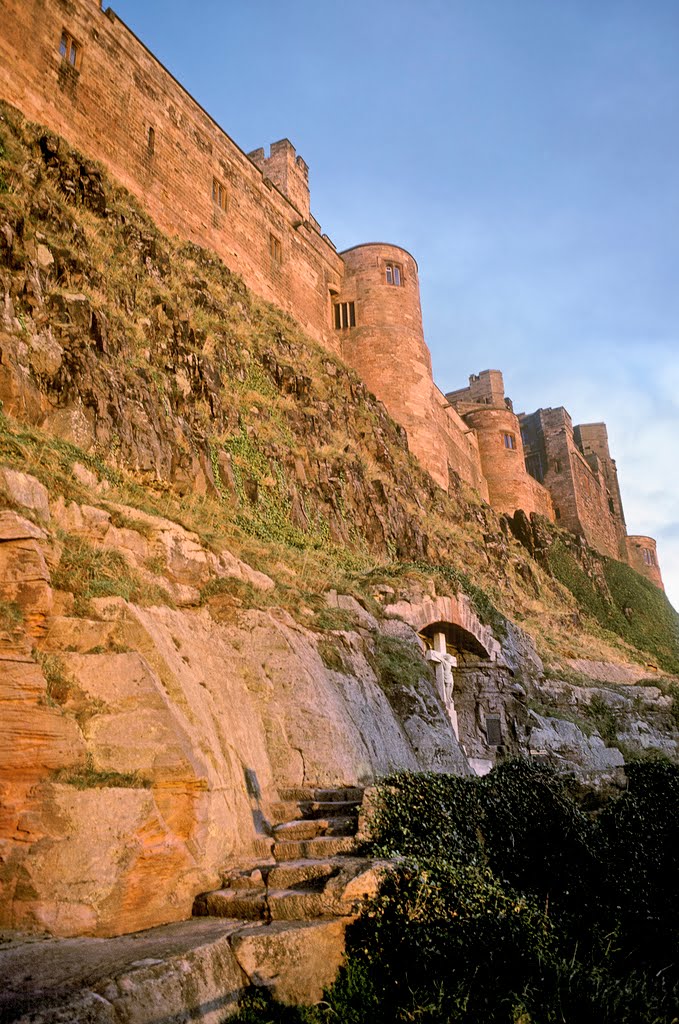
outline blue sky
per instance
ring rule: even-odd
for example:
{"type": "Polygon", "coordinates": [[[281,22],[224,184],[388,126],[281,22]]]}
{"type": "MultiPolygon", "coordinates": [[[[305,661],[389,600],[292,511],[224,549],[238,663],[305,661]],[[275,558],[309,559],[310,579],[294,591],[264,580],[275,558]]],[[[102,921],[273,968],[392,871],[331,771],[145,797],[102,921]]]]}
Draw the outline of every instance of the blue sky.
{"type": "Polygon", "coordinates": [[[310,166],[313,212],[340,249],[365,241],[389,240],[407,247],[419,262],[425,333],[432,352],[436,381],[445,390],[464,385],[470,372],[499,367],[518,411],[565,404],[576,422],[605,420],[618,464],[629,532],[656,535],[668,595],[679,606],[679,132],[679,0],[346,0],[337,6],[313,0],[219,2],[215,0],[117,0],[113,7],[246,152],[287,135],[310,166]]]}

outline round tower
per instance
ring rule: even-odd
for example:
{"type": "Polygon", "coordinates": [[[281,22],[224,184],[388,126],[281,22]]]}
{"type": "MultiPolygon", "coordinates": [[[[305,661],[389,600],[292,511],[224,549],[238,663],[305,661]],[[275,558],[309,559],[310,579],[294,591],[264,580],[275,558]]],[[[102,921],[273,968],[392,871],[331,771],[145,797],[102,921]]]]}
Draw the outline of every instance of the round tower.
{"type": "Polygon", "coordinates": [[[524,451],[519,420],[510,408],[487,405],[465,410],[464,421],[475,430],[478,441],[482,471],[488,483],[490,505],[499,512],[512,515],[519,508],[529,514],[535,510],[553,519],[552,503],[547,493],[533,481],[526,469],[524,451]]]}
{"type": "Polygon", "coordinates": [[[662,579],[657,556],[656,539],[641,535],[632,535],[627,537],[628,560],[631,567],[661,589],[664,590],[662,579]]]}
{"type": "Polygon", "coordinates": [[[431,358],[423,335],[417,264],[413,257],[401,247],[384,243],[366,243],[341,252],[345,270],[341,294],[333,296],[333,324],[341,339],[342,356],[360,375],[370,390],[382,401],[393,418],[407,430],[410,450],[441,487],[449,486],[447,457],[436,420],[431,358]]]}

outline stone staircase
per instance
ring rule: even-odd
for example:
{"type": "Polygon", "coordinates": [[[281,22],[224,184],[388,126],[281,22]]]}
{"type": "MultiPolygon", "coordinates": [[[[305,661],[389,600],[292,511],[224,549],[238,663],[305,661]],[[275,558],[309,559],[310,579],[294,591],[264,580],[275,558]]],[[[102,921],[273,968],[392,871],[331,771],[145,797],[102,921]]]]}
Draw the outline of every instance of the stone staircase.
{"type": "Polygon", "coordinates": [[[361,900],[376,893],[383,864],[355,854],[358,816],[363,797],[362,789],[349,787],[333,789],[298,789],[281,791],[281,802],[273,806],[274,816],[280,819],[273,827],[272,856],[242,868],[233,868],[223,875],[222,888],[199,895],[194,904],[194,916],[214,916],[262,923],[304,921],[332,917],[352,917],[358,911],[361,900]]]}

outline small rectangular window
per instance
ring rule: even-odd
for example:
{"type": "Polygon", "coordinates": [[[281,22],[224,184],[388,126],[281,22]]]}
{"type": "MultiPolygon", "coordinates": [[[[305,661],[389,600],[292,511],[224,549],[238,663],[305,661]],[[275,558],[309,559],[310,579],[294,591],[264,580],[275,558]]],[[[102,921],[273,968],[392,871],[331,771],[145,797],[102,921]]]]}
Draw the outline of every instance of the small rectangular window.
{"type": "Polygon", "coordinates": [[[516,439],[514,434],[508,433],[504,433],[503,437],[504,439],[504,444],[505,448],[512,450],[516,450],[516,439]]]}
{"type": "Polygon", "coordinates": [[[61,58],[77,70],[80,64],[80,46],[70,34],[64,29],[62,32],[59,47],[61,58]]]}
{"type": "Polygon", "coordinates": [[[213,202],[225,212],[226,212],[228,203],[226,189],[222,183],[217,179],[213,177],[212,194],[213,202]]]}
{"type": "Polygon", "coordinates": [[[155,129],[149,126],[147,134],[147,152],[149,157],[153,156],[155,149],[155,129]]]}
{"type": "Polygon", "coordinates": [[[561,462],[559,459],[555,459],[553,463],[553,468],[554,472],[559,473],[561,472],[561,462]]]}
{"type": "Polygon", "coordinates": [[[387,263],[385,269],[386,279],[386,283],[391,285],[400,286],[401,282],[401,270],[398,264],[391,263],[387,263]]]}
{"type": "Polygon", "coordinates": [[[272,234],[270,236],[270,254],[274,263],[280,264],[282,261],[282,248],[280,240],[272,234]]]}
{"type": "Polygon", "coordinates": [[[354,302],[342,302],[334,304],[334,325],[336,329],[344,329],[356,327],[355,306],[354,302]]]}

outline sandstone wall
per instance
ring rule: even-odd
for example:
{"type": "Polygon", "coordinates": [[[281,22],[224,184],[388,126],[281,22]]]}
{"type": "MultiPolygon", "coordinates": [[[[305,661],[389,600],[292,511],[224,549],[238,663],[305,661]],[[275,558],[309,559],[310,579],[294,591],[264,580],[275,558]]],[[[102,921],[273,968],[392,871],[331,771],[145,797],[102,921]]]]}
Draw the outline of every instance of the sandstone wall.
{"type": "Polygon", "coordinates": [[[277,181],[265,176],[132,33],[111,10],[103,14],[95,0],[0,0],[0,94],[32,119],[48,125],[90,156],[103,162],[123,185],[133,192],[162,229],[213,249],[256,293],[291,313],[310,335],[332,350],[338,351],[337,339],[330,326],[330,286],[337,290],[343,267],[331,243],[322,236],[309,214],[308,186],[304,189],[304,165],[287,141],[272,152],[277,181]],[[79,46],[75,68],[60,56],[60,42],[64,28],[79,46]],[[223,201],[212,195],[215,180],[223,187],[223,201]]]}
{"type": "Polygon", "coordinates": [[[606,482],[602,472],[594,470],[575,443],[572,422],[566,410],[562,408],[540,410],[520,420],[529,455],[539,455],[544,485],[550,492],[558,525],[584,537],[593,548],[618,560],[621,556],[618,526],[609,507],[606,482]]]}
{"type": "Polygon", "coordinates": [[[423,333],[417,265],[412,256],[400,247],[381,243],[368,243],[341,253],[346,269],[341,292],[336,301],[354,303],[356,324],[340,330],[343,357],[359,373],[373,393],[383,402],[390,413],[407,431],[410,449],[440,486],[447,489],[449,482],[449,465],[469,484],[483,490],[483,484],[475,439],[468,436],[466,429],[445,407],[445,400],[433,383],[431,358],[423,333]],[[387,281],[387,267],[398,267],[400,284],[396,285],[387,281]]]}
{"type": "Polygon", "coordinates": [[[627,546],[629,563],[634,569],[664,591],[664,587],[658,561],[656,542],[652,537],[637,535],[629,535],[627,539],[627,546]]]}
{"type": "Polygon", "coordinates": [[[464,420],[475,432],[478,439],[482,472],[488,484],[490,504],[499,512],[512,515],[518,508],[529,514],[535,512],[554,518],[551,499],[547,490],[531,477],[526,470],[520,426],[516,416],[508,407],[497,408],[481,405],[464,413],[464,420]],[[515,446],[507,447],[508,442],[515,446]]]}
{"type": "Polygon", "coordinates": [[[629,557],[626,538],[626,526],[615,460],[611,458],[609,447],[607,429],[605,423],[579,424],[574,427],[574,438],[578,447],[583,453],[594,472],[600,473],[604,483],[609,514],[618,542],[618,557],[625,561],[629,557]]]}

